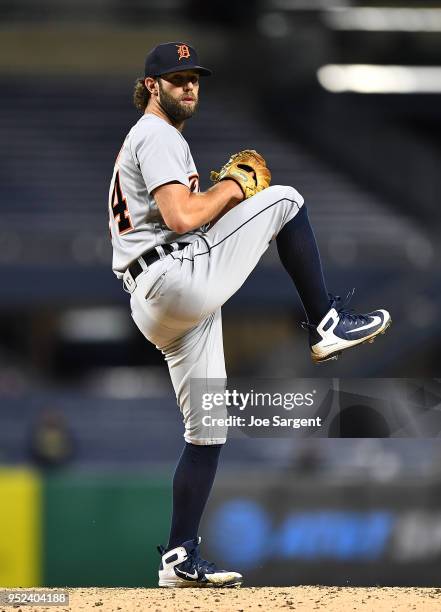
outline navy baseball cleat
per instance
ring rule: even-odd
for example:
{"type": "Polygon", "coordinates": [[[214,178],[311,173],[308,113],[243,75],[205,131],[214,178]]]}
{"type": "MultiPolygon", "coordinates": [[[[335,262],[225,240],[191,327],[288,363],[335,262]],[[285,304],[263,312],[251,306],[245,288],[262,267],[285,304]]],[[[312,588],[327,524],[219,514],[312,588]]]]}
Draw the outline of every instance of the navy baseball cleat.
{"type": "Polygon", "coordinates": [[[341,308],[336,309],[336,305],[342,298],[330,295],[330,309],[317,326],[307,323],[302,323],[302,327],[309,330],[312,361],[316,363],[337,359],[343,350],[353,347],[366,342],[374,342],[376,336],[384,333],[391,323],[391,318],[389,312],[381,309],[365,314],[357,314],[344,308],[353,295],[354,289],[348,295],[341,308]]]}
{"type": "Polygon", "coordinates": [[[216,565],[201,558],[199,554],[199,545],[202,538],[199,537],[185,542],[180,546],[167,551],[163,546],[157,546],[158,550],[162,557],[159,569],[159,587],[233,587],[240,586],[243,579],[242,575],[236,572],[217,569],[216,565]]]}

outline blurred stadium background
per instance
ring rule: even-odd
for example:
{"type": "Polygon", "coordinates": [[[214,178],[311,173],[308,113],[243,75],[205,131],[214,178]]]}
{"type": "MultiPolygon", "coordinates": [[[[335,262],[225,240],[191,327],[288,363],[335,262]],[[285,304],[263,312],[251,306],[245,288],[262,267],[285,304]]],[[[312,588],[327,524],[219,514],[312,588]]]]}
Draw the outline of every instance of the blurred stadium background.
{"type": "MultiPolygon", "coordinates": [[[[232,2],[185,0],[0,0],[0,189],[2,217],[0,240],[0,586],[154,586],[158,559],[154,545],[167,541],[171,476],[183,442],[181,421],[162,356],[145,342],[129,318],[128,297],[112,273],[106,199],[114,161],[128,128],[139,118],[131,102],[133,80],[142,73],[145,53],[158,42],[181,39],[194,45],[215,76],[203,82],[200,110],[184,131],[201,175],[202,189],[207,188],[209,169],[220,166],[230,153],[246,146],[263,152],[273,172],[274,183],[292,184],[304,195],[323,255],[330,290],[342,295],[355,286],[354,307],[388,307],[395,322],[388,337],[319,369],[310,364],[298,298],[272,249],[239,293],[224,308],[225,348],[230,376],[435,379],[439,373],[441,318],[440,247],[441,137],[441,2],[364,2],[328,0],[277,0],[232,2]]],[[[247,584],[439,585],[441,553],[441,451],[438,423],[422,437],[393,439],[230,440],[223,452],[223,461],[202,531],[209,555],[247,573],[247,584]]]]}

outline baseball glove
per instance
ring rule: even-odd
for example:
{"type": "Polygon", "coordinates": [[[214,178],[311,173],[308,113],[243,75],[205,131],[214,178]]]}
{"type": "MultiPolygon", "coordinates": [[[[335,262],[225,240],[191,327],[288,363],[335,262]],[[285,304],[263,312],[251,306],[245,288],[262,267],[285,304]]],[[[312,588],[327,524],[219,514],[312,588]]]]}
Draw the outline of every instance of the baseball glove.
{"type": "Polygon", "coordinates": [[[267,167],[264,158],[254,150],[243,150],[231,156],[227,163],[223,166],[219,172],[211,171],[210,176],[211,181],[215,183],[228,178],[234,180],[241,188],[246,199],[269,187],[271,179],[271,172],[267,167]]]}

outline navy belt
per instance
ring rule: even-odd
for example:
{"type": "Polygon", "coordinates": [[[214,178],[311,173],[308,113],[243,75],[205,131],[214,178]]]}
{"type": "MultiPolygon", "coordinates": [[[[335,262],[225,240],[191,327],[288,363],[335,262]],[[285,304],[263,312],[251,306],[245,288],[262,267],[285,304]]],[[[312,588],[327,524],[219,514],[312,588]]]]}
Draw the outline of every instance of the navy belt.
{"type": "Polygon", "coordinates": [[[134,280],[145,270],[139,262],[141,258],[145,263],[147,267],[151,265],[155,262],[174,252],[181,250],[186,247],[189,243],[174,243],[161,245],[148,251],[143,254],[128,267],[130,274],[134,280]]]}

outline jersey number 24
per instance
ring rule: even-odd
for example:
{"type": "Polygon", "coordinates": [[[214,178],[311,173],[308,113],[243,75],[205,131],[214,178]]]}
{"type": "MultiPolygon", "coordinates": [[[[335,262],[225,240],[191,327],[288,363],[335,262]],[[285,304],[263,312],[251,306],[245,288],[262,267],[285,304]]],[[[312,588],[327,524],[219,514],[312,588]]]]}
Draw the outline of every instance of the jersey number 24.
{"type": "Polygon", "coordinates": [[[119,175],[119,171],[116,171],[111,198],[111,208],[115,221],[118,226],[119,234],[124,234],[132,230],[133,227],[126,199],[122,193],[119,175]]]}

